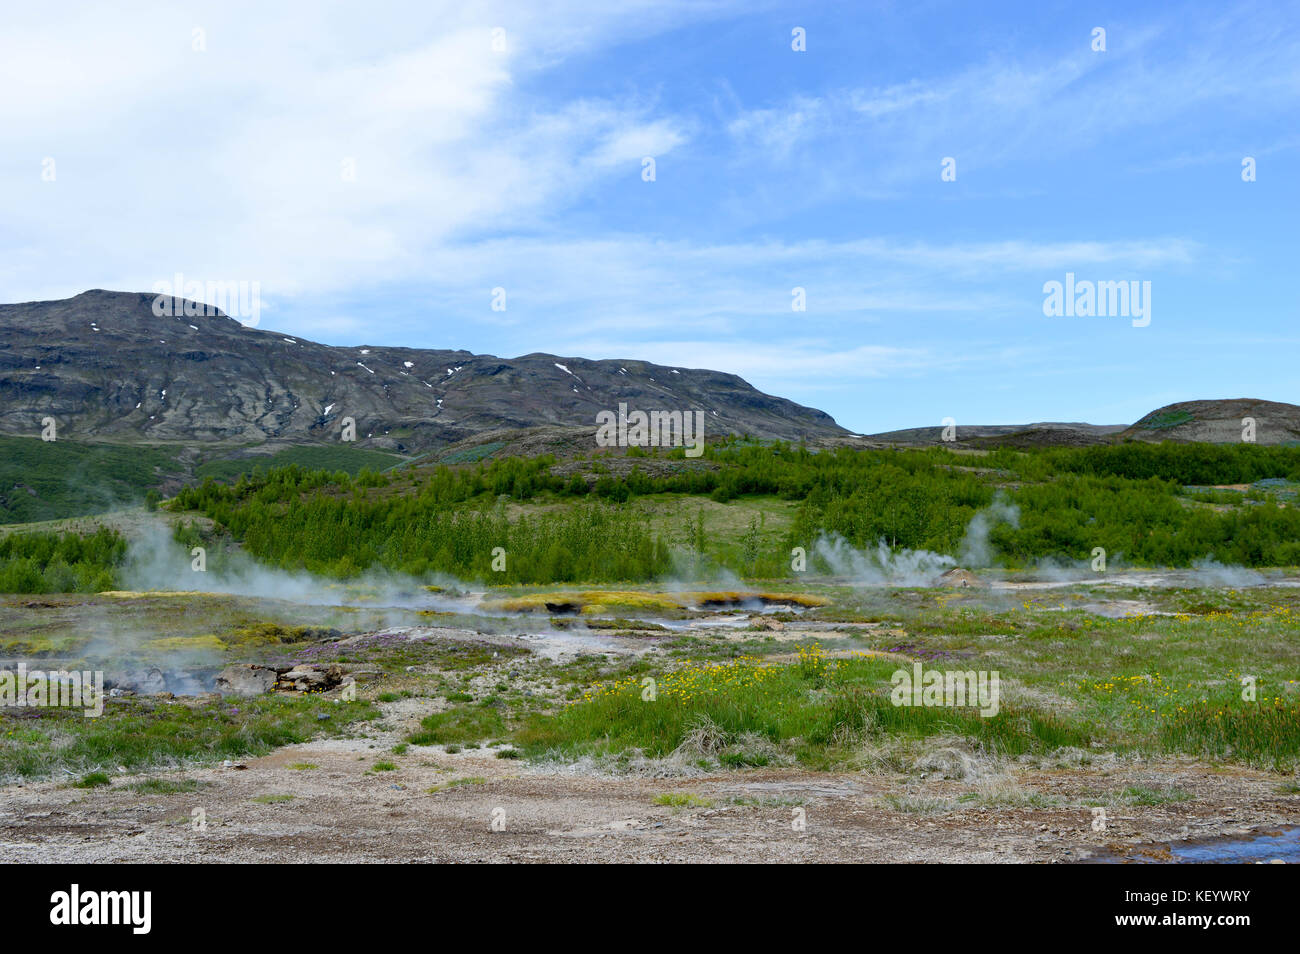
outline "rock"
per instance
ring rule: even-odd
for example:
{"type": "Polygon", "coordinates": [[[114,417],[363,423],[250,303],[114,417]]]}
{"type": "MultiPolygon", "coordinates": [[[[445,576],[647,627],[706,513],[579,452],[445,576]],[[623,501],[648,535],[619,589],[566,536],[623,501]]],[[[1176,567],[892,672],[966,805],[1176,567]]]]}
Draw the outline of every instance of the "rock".
{"type": "Polygon", "coordinates": [[[223,695],[231,695],[249,698],[269,692],[275,687],[280,675],[276,669],[253,664],[235,664],[225,668],[216,677],[214,688],[223,695]]]}
{"type": "Polygon", "coordinates": [[[947,587],[972,588],[983,588],[986,584],[971,572],[961,568],[952,568],[941,575],[938,579],[938,585],[947,587]]]}
{"type": "Polygon", "coordinates": [[[128,671],[117,681],[120,688],[128,689],[137,694],[144,695],[154,694],[166,691],[167,685],[165,674],[158,667],[128,671]]]}
{"type": "Polygon", "coordinates": [[[760,617],[755,624],[760,628],[775,631],[781,631],[786,627],[782,621],[768,617],[760,617]]]}
{"type": "Polygon", "coordinates": [[[347,674],[337,664],[326,667],[310,664],[299,664],[290,669],[280,670],[279,678],[274,686],[274,690],[288,692],[322,692],[339,687],[347,674]]]}

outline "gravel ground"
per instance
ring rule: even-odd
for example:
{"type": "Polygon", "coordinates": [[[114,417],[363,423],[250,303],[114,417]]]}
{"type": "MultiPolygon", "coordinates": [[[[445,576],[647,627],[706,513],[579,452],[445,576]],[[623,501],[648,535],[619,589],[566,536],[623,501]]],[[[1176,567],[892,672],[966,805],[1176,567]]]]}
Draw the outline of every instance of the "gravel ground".
{"type": "Polygon", "coordinates": [[[613,776],[575,766],[543,771],[483,749],[447,754],[438,748],[416,748],[395,756],[372,741],[340,740],[287,747],[238,767],[195,768],[151,777],[198,782],[198,790],[167,795],[143,794],[126,787],[149,776],[119,776],[111,786],[83,791],[48,782],[0,789],[0,856],[11,862],[369,862],[411,861],[796,862],[1070,862],[1111,851],[1160,859],[1166,842],[1235,834],[1300,822],[1300,796],[1283,793],[1278,775],[1185,762],[1119,764],[1086,769],[1016,770],[989,783],[857,773],[814,773],[795,768],[721,773],[688,778],[613,776]],[[1109,808],[1106,830],[1094,832],[1092,810],[1084,806],[1039,807],[1024,800],[1035,792],[1050,806],[1129,786],[1177,787],[1193,797],[1176,803],[1109,808]],[[900,797],[914,805],[943,799],[947,809],[932,814],[897,809],[900,797]],[[694,796],[704,804],[674,807],[654,803],[662,795],[694,796]],[[203,811],[207,830],[194,830],[194,811],[203,811]],[[380,760],[397,764],[396,771],[372,771],[380,760]],[[256,801],[265,796],[287,796],[290,800],[256,801]]]}

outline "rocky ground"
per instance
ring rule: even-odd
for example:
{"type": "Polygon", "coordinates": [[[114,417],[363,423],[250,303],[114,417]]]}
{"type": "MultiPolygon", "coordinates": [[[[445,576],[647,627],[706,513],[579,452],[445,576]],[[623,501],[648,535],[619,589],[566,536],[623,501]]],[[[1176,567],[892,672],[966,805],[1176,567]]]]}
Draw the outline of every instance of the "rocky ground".
{"type": "Polygon", "coordinates": [[[821,774],[794,769],[726,773],[687,779],[602,776],[575,771],[539,772],[480,750],[447,755],[435,751],[393,758],[363,742],[337,742],[288,747],[238,766],[205,768],[163,776],[195,780],[196,791],[150,796],[126,788],[134,779],[122,776],[111,787],[85,791],[44,783],[7,789],[0,804],[0,851],[11,862],[326,862],[447,861],[764,862],[1074,862],[1102,856],[1168,858],[1167,842],[1236,834],[1300,822],[1300,798],[1279,794],[1275,777],[1188,763],[1136,765],[1102,770],[1028,771],[1001,785],[1069,800],[1114,784],[1176,784],[1196,797],[1176,805],[1134,807],[1109,816],[1105,831],[1094,831],[1091,811],[1014,805],[973,807],[929,815],[896,810],[890,798],[957,796],[971,786],[937,780],[923,787],[872,774],[821,774]],[[371,768],[381,756],[398,765],[396,771],[376,772],[371,768]],[[205,830],[196,830],[197,811],[207,820],[205,830]],[[677,795],[682,806],[657,804],[677,795]]]}
{"type": "Polygon", "coordinates": [[[649,766],[615,775],[590,765],[538,766],[496,757],[496,750],[413,746],[397,755],[391,749],[424,711],[421,699],[385,703],[381,730],[367,738],[331,740],[287,747],[245,762],[136,776],[121,774],[108,786],[83,791],[52,780],[0,790],[0,856],[12,862],[471,862],[542,861],[663,862],[1074,862],[1109,858],[1168,860],[1168,842],[1265,832],[1300,822],[1300,795],[1287,792],[1274,774],[1183,760],[1105,761],[1086,767],[1011,767],[975,778],[918,777],[873,772],[826,773],[787,768],[684,775],[649,766]],[[1127,787],[1182,790],[1185,802],[1110,808],[1099,831],[1088,798],[1127,787]],[[141,792],[134,787],[152,778],[161,792],[141,792]]]}

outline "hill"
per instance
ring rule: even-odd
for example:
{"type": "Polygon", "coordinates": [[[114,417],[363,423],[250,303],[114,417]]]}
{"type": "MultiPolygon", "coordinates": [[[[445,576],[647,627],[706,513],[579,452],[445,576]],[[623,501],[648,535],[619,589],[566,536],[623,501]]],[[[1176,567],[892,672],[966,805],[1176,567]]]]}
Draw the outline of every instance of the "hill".
{"type": "Polygon", "coordinates": [[[552,425],[594,426],[598,412],[618,409],[704,411],[707,434],[746,433],[756,437],[794,440],[847,434],[828,414],[758,391],[736,375],[711,370],[664,366],[637,360],[597,360],[537,353],[509,359],[457,350],[403,348],[384,345],[333,346],[246,326],[223,314],[184,316],[183,301],[171,298],[177,317],[154,314],[155,294],[92,290],[66,300],[0,305],[0,396],[7,413],[0,418],[0,433],[29,436],[39,433],[42,418],[55,417],[60,439],[124,443],[224,445],[338,443],[344,416],[355,419],[358,445],[407,454],[450,445],[484,431],[552,425]]]}
{"type": "Polygon", "coordinates": [[[1255,444],[1276,445],[1300,441],[1300,405],[1256,399],[1241,398],[1237,399],[1202,400],[1175,403],[1153,411],[1119,434],[1119,438],[1156,442],[1162,441],[1224,443],[1243,442],[1244,419],[1253,418],[1255,429],[1255,444]]]}

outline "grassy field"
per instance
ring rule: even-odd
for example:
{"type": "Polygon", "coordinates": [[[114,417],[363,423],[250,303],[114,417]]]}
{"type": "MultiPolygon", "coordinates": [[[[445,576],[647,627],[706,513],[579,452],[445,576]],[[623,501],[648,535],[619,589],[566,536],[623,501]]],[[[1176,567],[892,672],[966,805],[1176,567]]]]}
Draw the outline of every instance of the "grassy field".
{"type": "Polygon", "coordinates": [[[365,702],[336,702],[308,697],[297,699],[267,697],[253,700],[188,702],[148,699],[114,700],[102,718],[89,719],[72,709],[15,710],[0,717],[0,777],[23,778],[64,774],[72,776],[97,775],[104,778],[121,768],[132,771],[262,755],[279,746],[325,736],[351,733],[355,724],[378,716],[377,709],[365,702]]]}
{"type": "Polygon", "coordinates": [[[47,442],[38,438],[0,437],[0,523],[26,523],[94,513],[141,501],[147,491],[163,484],[165,480],[185,471],[174,448],[77,443],[63,440],[47,442]]]}
{"type": "MultiPolygon", "coordinates": [[[[80,524],[65,533],[6,535],[0,569],[40,598],[11,596],[0,601],[0,657],[11,660],[131,659],[132,664],[213,668],[232,662],[313,662],[368,670],[364,697],[378,707],[407,706],[403,746],[497,750],[503,757],[724,770],[786,766],[914,773],[940,758],[964,764],[1186,758],[1293,773],[1300,759],[1300,588],[1262,584],[1228,586],[1210,569],[1185,587],[1124,585],[1122,575],[1037,590],[1016,580],[1027,555],[1087,551],[1091,534],[1125,534],[1156,551],[1195,555],[1227,533],[1237,551],[1259,558],[1293,552],[1295,449],[1118,448],[1062,452],[811,454],[801,449],[738,445],[701,464],[673,459],[497,462],[362,473],[342,476],[343,458],[297,451],[290,468],[182,493],[164,519],[187,522],[177,552],[203,541],[218,578],[235,549],[273,568],[264,586],[303,585],[306,570],[323,570],[295,601],[194,593],[94,593],[124,557],[120,539],[80,524]],[[911,541],[960,541],[975,514],[1015,492],[1020,515],[988,535],[1005,568],[982,573],[999,587],[960,589],[866,586],[790,569],[790,546],[831,528],[863,544],[895,530],[911,541]],[[953,707],[898,707],[890,701],[891,676],[917,662],[929,668],[999,673],[1002,699],[996,716],[953,707]],[[755,611],[764,600],[768,616],[724,626],[718,614],[755,611]],[[508,554],[509,573],[489,567],[498,545],[508,554]],[[441,575],[449,569],[469,571],[460,585],[441,575]],[[582,647],[557,656],[551,643],[582,647]],[[405,626],[436,635],[407,638],[405,626]]],[[[198,721],[152,732],[138,700],[113,700],[97,729],[0,710],[0,773],[109,772],[114,733],[154,739],[137,752],[124,737],[121,751],[141,765],[214,757],[241,736],[255,752],[302,735],[320,710],[183,704],[156,717],[198,721]],[[267,728],[280,718],[288,735],[267,728]]]]}
{"type": "Polygon", "coordinates": [[[259,453],[241,457],[219,457],[206,460],[194,469],[194,478],[199,481],[211,478],[220,481],[232,481],[260,470],[264,471],[279,467],[298,466],[306,469],[345,473],[354,477],[364,469],[379,471],[393,466],[404,460],[400,456],[380,451],[368,450],[345,445],[305,445],[285,448],[269,454],[259,453]]]}
{"type": "Polygon", "coordinates": [[[1222,594],[1241,608],[1180,613],[1179,603],[1212,601],[1221,594],[1183,590],[1163,594],[1172,614],[1109,619],[1067,606],[1076,600],[1026,600],[1022,605],[993,609],[973,597],[924,591],[858,605],[849,597],[828,610],[825,616],[880,624],[878,631],[846,626],[841,633],[802,641],[793,661],[790,642],[754,632],[725,642],[683,639],[682,654],[671,666],[646,668],[593,688],[559,716],[526,720],[517,737],[531,755],[625,754],[634,749],[661,757],[677,750],[700,751],[722,765],[785,759],[819,767],[883,762],[901,766],[919,738],[953,736],[974,752],[997,758],[1068,749],[1147,756],[1167,754],[1220,758],[1291,772],[1300,760],[1300,638],[1293,590],[1222,594]],[[996,717],[983,719],[969,710],[895,707],[888,700],[890,673],[918,659],[929,669],[1000,671],[1004,703],[996,717]],[[645,678],[658,680],[656,700],[644,700],[645,678]],[[1249,676],[1254,695],[1243,698],[1249,676]]]}
{"type": "MultiPolygon", "coordinates": [[[[798,589],[808,607],[743,627],[669,629],[652,619],[709,621],[710,614],[684,609],[657,615],[676,595],[648,589],[614,596],[643,604],[645,624],[602,618],[541,616],[547,630],[611,640],[571,659],[553,660],[509,639],[526,624],[508,615],[496,620],[414,611],[319,608],[183,594],[53,601],[37,607],[12,600],[2,609],[5,654],[84,650],[76,634],[88,619],[105,619],[135,639],[140,662],[200,658],[210,667],[232,661],[282,660],[337,664],[373,673],[360,695],[373,706],[417,705],[405,743],[413,754],[427,747],[488,749],[541,762],[589,760],[617,769],[648,760],[695,770],[725,771],[794,765],[815,770],[866,770],[911,774],[983,764],[1088,764],[1098,759],[1192,757],[1292,774],[1300,761],[1300,593],[1289,587],[1136,590],[1080,585],[1051,591],[893,590],[810,584],[798,589]],[[999,672],[1000,711],[987,718],[972,707],[897,707],[890,701],[891,675],[918,662],[926,669],[999,672]],[[464,627],[465,636],[406,638],[372,631],[402,623],[464,627]],[[1114,619],[1096,612],[1097,605],[1128,605],[1141,596],[1140,615],[1114,619]],[[371,635],[339,641],[350,631],[371,635]]],[[[165,702],[151,698],[110,700],[104,719],[83,721],[52,710],[0,711],[0,773],[10,777],[171,764],[251,753],[323,732],[364,732],[370,709],[322,709],[325,699],[165,702]],[[358,714],[317,726],[312,721],[331,710],[358,714]]],[[[519,599],[520,588],[507,588],[487,601],[519,599]]],[[[554,590],[528,594],[556,601],[566,593],[554,590]]]]}
{"type": "Polygon", "coordinates": [[[96,514],[142,503],[150,493],[208,479],[228,480],[277,467],[293,466],[356,475],[364,469],[383,470],[404,460],[397,455],[349,446],[315,445],[290,447],[268,454],[249,454],[247,449],[223,448],[194,463],[190,449],[172,445],[89,443],[61,439],[47,442],[35,437],[0,436],[0,525],[33,523],[96,514]]]}

